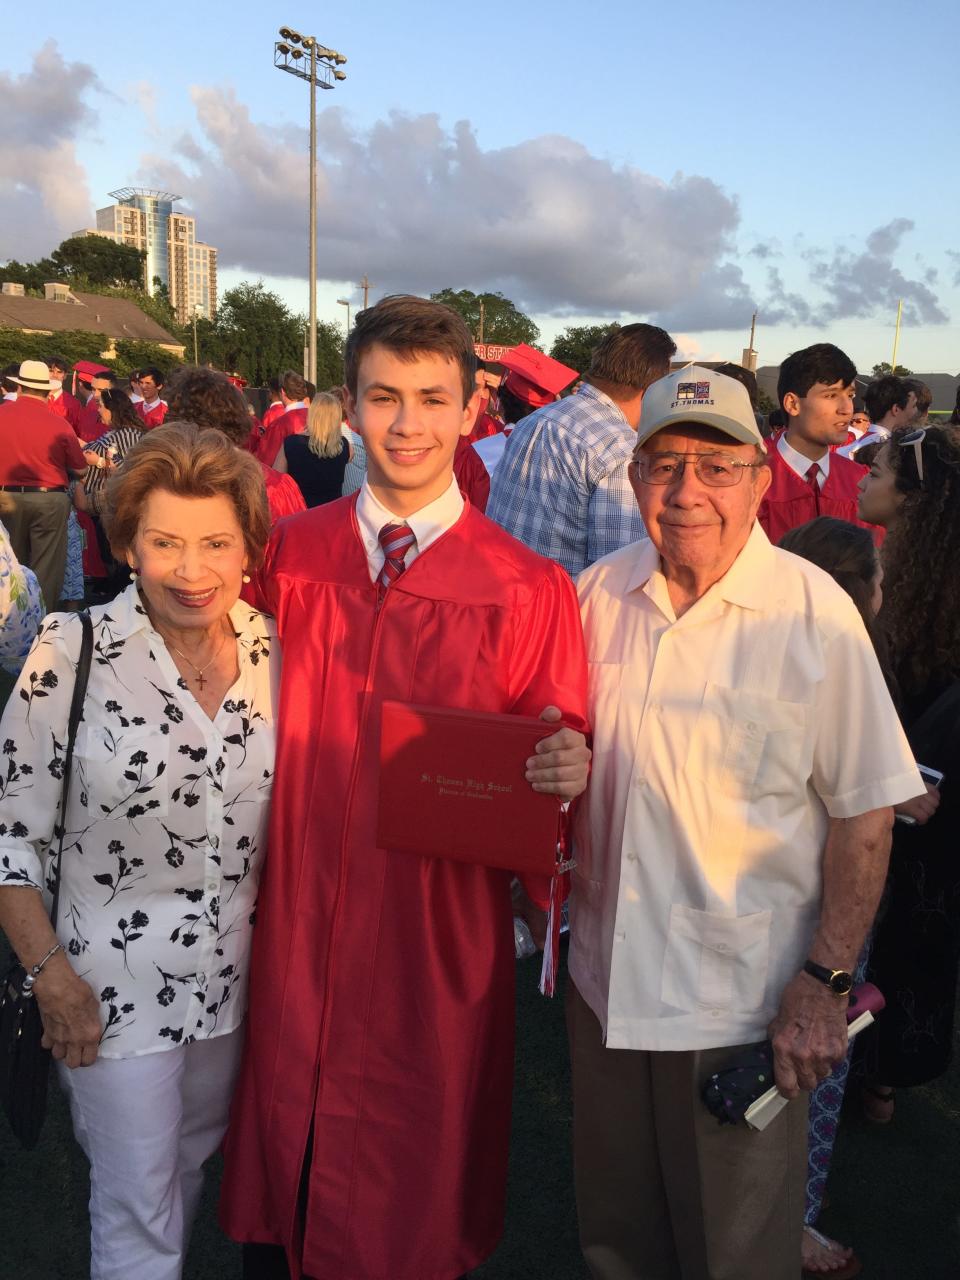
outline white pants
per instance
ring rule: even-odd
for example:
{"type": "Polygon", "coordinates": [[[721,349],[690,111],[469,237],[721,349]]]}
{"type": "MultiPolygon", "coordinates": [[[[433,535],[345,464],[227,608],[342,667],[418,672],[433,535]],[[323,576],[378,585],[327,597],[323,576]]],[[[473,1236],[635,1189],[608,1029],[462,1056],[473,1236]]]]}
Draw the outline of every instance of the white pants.
{"type": "Polygon", "coordinates": [[[69,1099],[75,1135],[90,1162],[91,1280],[180,1280],[188,1241],[202,1188],[204,1161],[217,1150],[226,1128],[243,1040],[242,1028],[223,1036],[131,1059],[99,1059],[90,1067],[71,1069],[58,1062],[60,1081],[69,1099]]]}

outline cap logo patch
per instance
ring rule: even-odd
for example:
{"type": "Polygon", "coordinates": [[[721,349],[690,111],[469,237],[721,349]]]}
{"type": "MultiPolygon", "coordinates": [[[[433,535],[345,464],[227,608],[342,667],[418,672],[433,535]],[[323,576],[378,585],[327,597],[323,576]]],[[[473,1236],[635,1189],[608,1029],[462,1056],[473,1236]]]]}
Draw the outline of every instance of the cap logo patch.
{"type": "Polygon", "coordinates": [[[700,381],[696,382],[682,382],[677,384],[677,397],[670,407],[675,408],[683,405],[692,406],[712,405],[714,401],[710,396],[710,389],[711,385],[709,381],[700,381]]]}

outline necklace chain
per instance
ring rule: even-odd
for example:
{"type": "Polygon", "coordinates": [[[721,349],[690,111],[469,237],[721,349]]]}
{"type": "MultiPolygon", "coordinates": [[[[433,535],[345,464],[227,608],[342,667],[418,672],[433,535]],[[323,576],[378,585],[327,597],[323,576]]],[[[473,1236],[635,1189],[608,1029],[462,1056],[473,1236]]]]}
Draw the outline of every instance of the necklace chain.
{"type": "Polygon", "coordinates": [[[198,688],[202,691],[204,687],[204,673],[213,663],[217,659],[225,644],[228,636],[224,631],[220,644],[213,656],[208,662],[201,667],[197,666],[190,658],[177,647],[170,642],[170,648],[190,665],[197,674],[197,678],[198,688]]]}

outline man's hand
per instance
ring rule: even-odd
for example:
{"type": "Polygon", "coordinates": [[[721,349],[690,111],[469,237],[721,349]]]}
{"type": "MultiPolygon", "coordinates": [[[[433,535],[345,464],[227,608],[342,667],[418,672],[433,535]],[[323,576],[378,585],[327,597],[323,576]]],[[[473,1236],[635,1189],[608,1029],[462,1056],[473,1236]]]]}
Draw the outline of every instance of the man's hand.
{"type": "MultiPolygon", "coordinates": [[[[534,791],[558,795],[565,800],[572,800],[586,789],[591,753],[582,733],[565,727],[538,742],[533,756],[527,759],[525,776],[534,791]]],[[[554,706],[547,706],[539,718],[549,723],[556,723],[563,717],[560,709],[554,706]]]]}
{"type": "Polygon", "coordinates": [[[800,973],[785,987],[778,1012],[768,1028],[774,1051],[775,1082],[780,1093],[790,1099],[796,1098],[801,1090],[812,1091],[821,1080],[826,1078],[846,1055],[847,1046],[846,998],[838,998],[825,985],[806,973],[800,973]]]}
{"type": "Polygon", "coordinates": [[[895,813],[911,817],[919,825],[923,825],[929,821],[937,811],[940,803],[940,791],[930,783],[926,782],[927,793],[923,796],[915,797],[896,805],[893,809],[895,813]]]}

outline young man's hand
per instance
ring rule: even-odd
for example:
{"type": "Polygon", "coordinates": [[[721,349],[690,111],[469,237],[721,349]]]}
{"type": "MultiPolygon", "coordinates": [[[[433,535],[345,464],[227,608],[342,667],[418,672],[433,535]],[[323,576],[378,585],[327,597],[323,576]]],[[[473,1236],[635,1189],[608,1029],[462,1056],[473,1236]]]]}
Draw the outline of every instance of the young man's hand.
{"type": "MultiPolygon", "coordinates": [[[[526,777],[534,791],[558,795],[565,800],[572,800],[585,790],[589,774],[590,750],[582,733],[564,726],[555,733],[537,743],[535,754],[526,761],[526,777]]],[[[539,717],[547,723],[556,723],[563,717],[560,709],[554,706],[547,706],[539,717]]]]}

